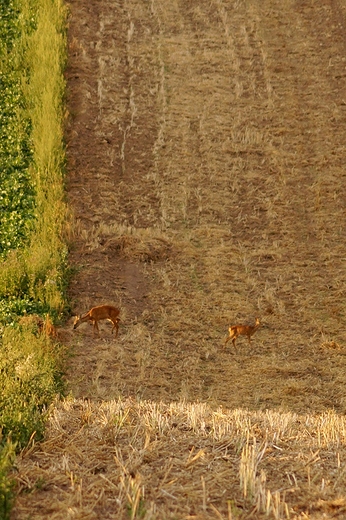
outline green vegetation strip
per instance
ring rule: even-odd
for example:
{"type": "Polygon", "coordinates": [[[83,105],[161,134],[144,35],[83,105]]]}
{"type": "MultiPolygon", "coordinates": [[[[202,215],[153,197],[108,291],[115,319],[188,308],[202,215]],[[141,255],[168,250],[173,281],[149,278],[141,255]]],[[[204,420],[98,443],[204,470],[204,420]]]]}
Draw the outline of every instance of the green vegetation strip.
{"type": "Polygon", "coordinates": [[[36,321],[19,317],[34,314],[54,322],[60,318],[66,309],[65,291],[67,272],[67,251],[64,238],[67,222],[67,211],[64,199],[63,95],[65,87],[63,73],[66,56],[66,12],[62,0],[2,0],[0,8],[0,262],[0,518],[9,518],[13,488],[8,476],[15,451],[21,449],[33,438],[37,439],[42,435],[47,409],[57,394],[62,392],[61,368],[62,364],[62,347],[53,343],[44,326],[38,326],[36,321]]]}
{"type": "Polygon", "coordinates": [[[23,52],[18,53],[16,44],[20,41],[21,34],[20,17],[14,2],[6,1],[0,4],[0,57],[1,61],[0,78],[0,207],[1,215],[0,238],[0,254],[2,258],[9,250],[20,247],[27,234],[29,221],[33,218],[34,190],[28,170],[32,155],[30,138],[31,128],[30,120],[25,109],[25,99],[23,94],[22,83],[24,69],[23,52]]]}

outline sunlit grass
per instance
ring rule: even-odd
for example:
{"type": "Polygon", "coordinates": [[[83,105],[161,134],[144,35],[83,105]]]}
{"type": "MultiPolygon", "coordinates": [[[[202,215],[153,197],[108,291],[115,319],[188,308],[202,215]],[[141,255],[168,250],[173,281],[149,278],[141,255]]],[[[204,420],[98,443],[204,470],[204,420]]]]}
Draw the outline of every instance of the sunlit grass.
{"type": "Polygon", "coordinates": [[[0,271],[0,308],[1,338],[0,361],[1,378],[0,383],[0,425],[2,433],[2,445],[6,446],[6,437],[10,447],[0,449],[0,518],[8,518],[11,495],[11,485],[6,476],[11,459],[9,453],[26,445],[32,437],[39,438],[43,431],[46,411],[54,397],[62,390],[60,363],[61,349],[53,345],[51,339],[44,329],[16,325],[19,315],[35,313],[59,317],[65,309],[66,260],[67,252],[65,241],[67,221],[67,212],[64,200],[64,151],[63,136],[64,110],[63,100],[65,84],[63,76],[63,70],[66,57],[65,44],[66,11],[62,0],[17,0],[12,3],[5,22],[6,30],[12,38],[10,48],[2,48],[2,62],[6,62],[7,72],[13,66],[16,73],[18,94],[9,91],[8,100],[15,95],[21,96],[13,122],[18,122],[13,127],[13,139],[21,142],[16,159],[14,148],[7,147],[13,160],[8,166],[9,172],[12,164],[23,163],[23,151],[27,150],[21,186],[13,177],[6,176],[8,183],[2,183],[1,200],[8,210],[2,222],[1,232],[7,249],[0,271]],[[9,231],[16,240],[8,241],[4,233],[9,231]],[[15,187],[16,200],[11,194],[15,187]]]}
{"type": "MultiPolygon", "coordinates": [[[[186,517],[186,511],[193,511],[197,518],[268,518],[275,519],[312,518],[303,504],[309,503],[312,510],[328,511],[329,505],[337,513],[342,513],[345,501],[338,491],[344,487],[345,477],[341,462],[345,456],[345,418],[333,412],[317,415],[289,413],[278,410],[251,412],[243,409],[225,410],[221,408],[213,409],[204,403],[170,402],[120,398],[100,403],[71,399],[59,402],[50,417],[44,442],[37,448],[42,468],[37,467],[35,456],[24,453],[18,460],[21,493],[16,508],[17,514],[27,507],[27,499],[24,492],[44,478],[46,487],[55,487],[54,512],[61,515],[68,508],[74,508],[81,516],[94,515],[96,511],[106,511],[111,501],[116,499],[118,516],[122,518],[169,519],[186,517]],[[75,484],[71,485],[71,478],[76,483],[83,481],[83,489],[75,484]],[[297,496],[305,497],[300,505],[297,496]],[[95,497],[100,497],[96,507],[95,497]]],[[[31,513],[52,508],[52,497],[38,490],[30,499],[31,513]]]]}

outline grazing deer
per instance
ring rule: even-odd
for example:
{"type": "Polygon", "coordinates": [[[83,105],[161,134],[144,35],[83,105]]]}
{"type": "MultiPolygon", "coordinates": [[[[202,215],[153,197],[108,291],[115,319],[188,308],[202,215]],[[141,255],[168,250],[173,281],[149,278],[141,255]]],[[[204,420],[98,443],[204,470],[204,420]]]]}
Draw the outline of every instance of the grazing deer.
{"type": "Polygon", "coordinates": [[[234,346],[235,348],[235,342],[239,335],[243,335],[248,337],[249,344],[251,345],[251,337],[256,331],[259,328],[260,324],[259,318],[256,318],[256,320],[255,325],[236,325],[229,327],[229,335],[225,342],[225,346],[230,339],[231,339],[234,346]]]}
{"type": "Polygon", "coordinates": [[[82,315],[76,316],[73,329],[76,329],[81,323],[89,321],[93,322],[93,332],[95,336],[95,331],[96,329],[99,335],[98,321],[105,319],[109,320],[113,323],[112,332],[116,329],[115,337],[117,337],[119,328],[119,324],[120,320],[119,316],[120,310],[112,306],[106,305],[102,305],[93,308],[83,316],[82,315]]]}

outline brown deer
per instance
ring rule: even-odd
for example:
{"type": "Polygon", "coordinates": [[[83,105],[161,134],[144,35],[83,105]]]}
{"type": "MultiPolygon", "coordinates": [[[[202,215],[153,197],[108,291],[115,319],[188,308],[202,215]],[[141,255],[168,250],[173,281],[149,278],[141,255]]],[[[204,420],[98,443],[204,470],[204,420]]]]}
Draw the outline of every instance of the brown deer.
{"type": "Polygon", "coordinates": [[[118,334],[120,318],[119,317],[120,311],[119,309],[109,305],[102,305],[93,308],[88,312],[84,315],[76,316],[74,323],[73,329],[76,329],[81,323],[91,321],[93,324],[93,332],[95,336],[95,331],[97,331],[99,336],[98,321],[106,319],[112,322],[113,325],[112,330],[112,334],[115,328],[116,330],[115,338],[118,334]]]}
{"type": "Polygon", "coordinates": [[[256,318],[256,320],[255,325],[236,325],[229,327],[229,335],[225,342],[225,346],[230,339],[231,339],[234,346],[235,347],[235,343],[238,336],[243,335],[248,337],[249,344],[251,345],[251,337],[256,331],[259,328],[260,324],[259,318],[256,318]]]}
{"type": "Polygon", "coordinates": [[[26,315],[21,317],[19,321],[20,325],[30,329],[34,332],[37,332],[41,334],[44,334],[49,337],[56,338],[58,335],[56,327],[53,324],[51,319],[49,315],[47,314],[45,319],[40,316],[36,314],[26,315]]]}

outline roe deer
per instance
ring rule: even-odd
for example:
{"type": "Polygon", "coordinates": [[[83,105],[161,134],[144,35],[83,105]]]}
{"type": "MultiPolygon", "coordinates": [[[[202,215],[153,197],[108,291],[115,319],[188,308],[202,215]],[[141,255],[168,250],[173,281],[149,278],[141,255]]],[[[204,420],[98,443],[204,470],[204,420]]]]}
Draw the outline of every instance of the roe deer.
{"type": "Polygon", "coordinates": [[[249,344],[251,345],[251,337],[256,331],[259,328],[260,324],[259,318],[256,318],[256,320],[255,325],[236,325],[229,327],[229,335],[225,342],[225,346],[229,340],[232,339],[232,342],[235,348],[235,342],[239,335],[243,335],[248,337],[249,344]]]}
{"type": "Polygon", "coordinates": [[[107,319],[113,323],[112,332],[116,329],[115,337],[117,337],[119,328],[119,324],[120,318],[119,319],[120,310],[112,306],[106,305],[102,305],[93,308],[83,316],[82,315],[76,316],[73,328],[76,329],[81,323],[89,321],[93,322],[93,332],[95,336],[95,331],[96,329],[99,335],[98,321],[100,320],[107,319]]]}
{"type": "Polygon", "coordinates": [[[26,315],[21,317],[19,321],[20,325],[26,328],[31,329],[31,331],[37,333],[44,334],[49,337],[57,338],[58,334],[56,328],[53,324],[49,315],[47,314],[45,320],[40,316],[36,314],[32,314],[30,315],[26,315]]]}

